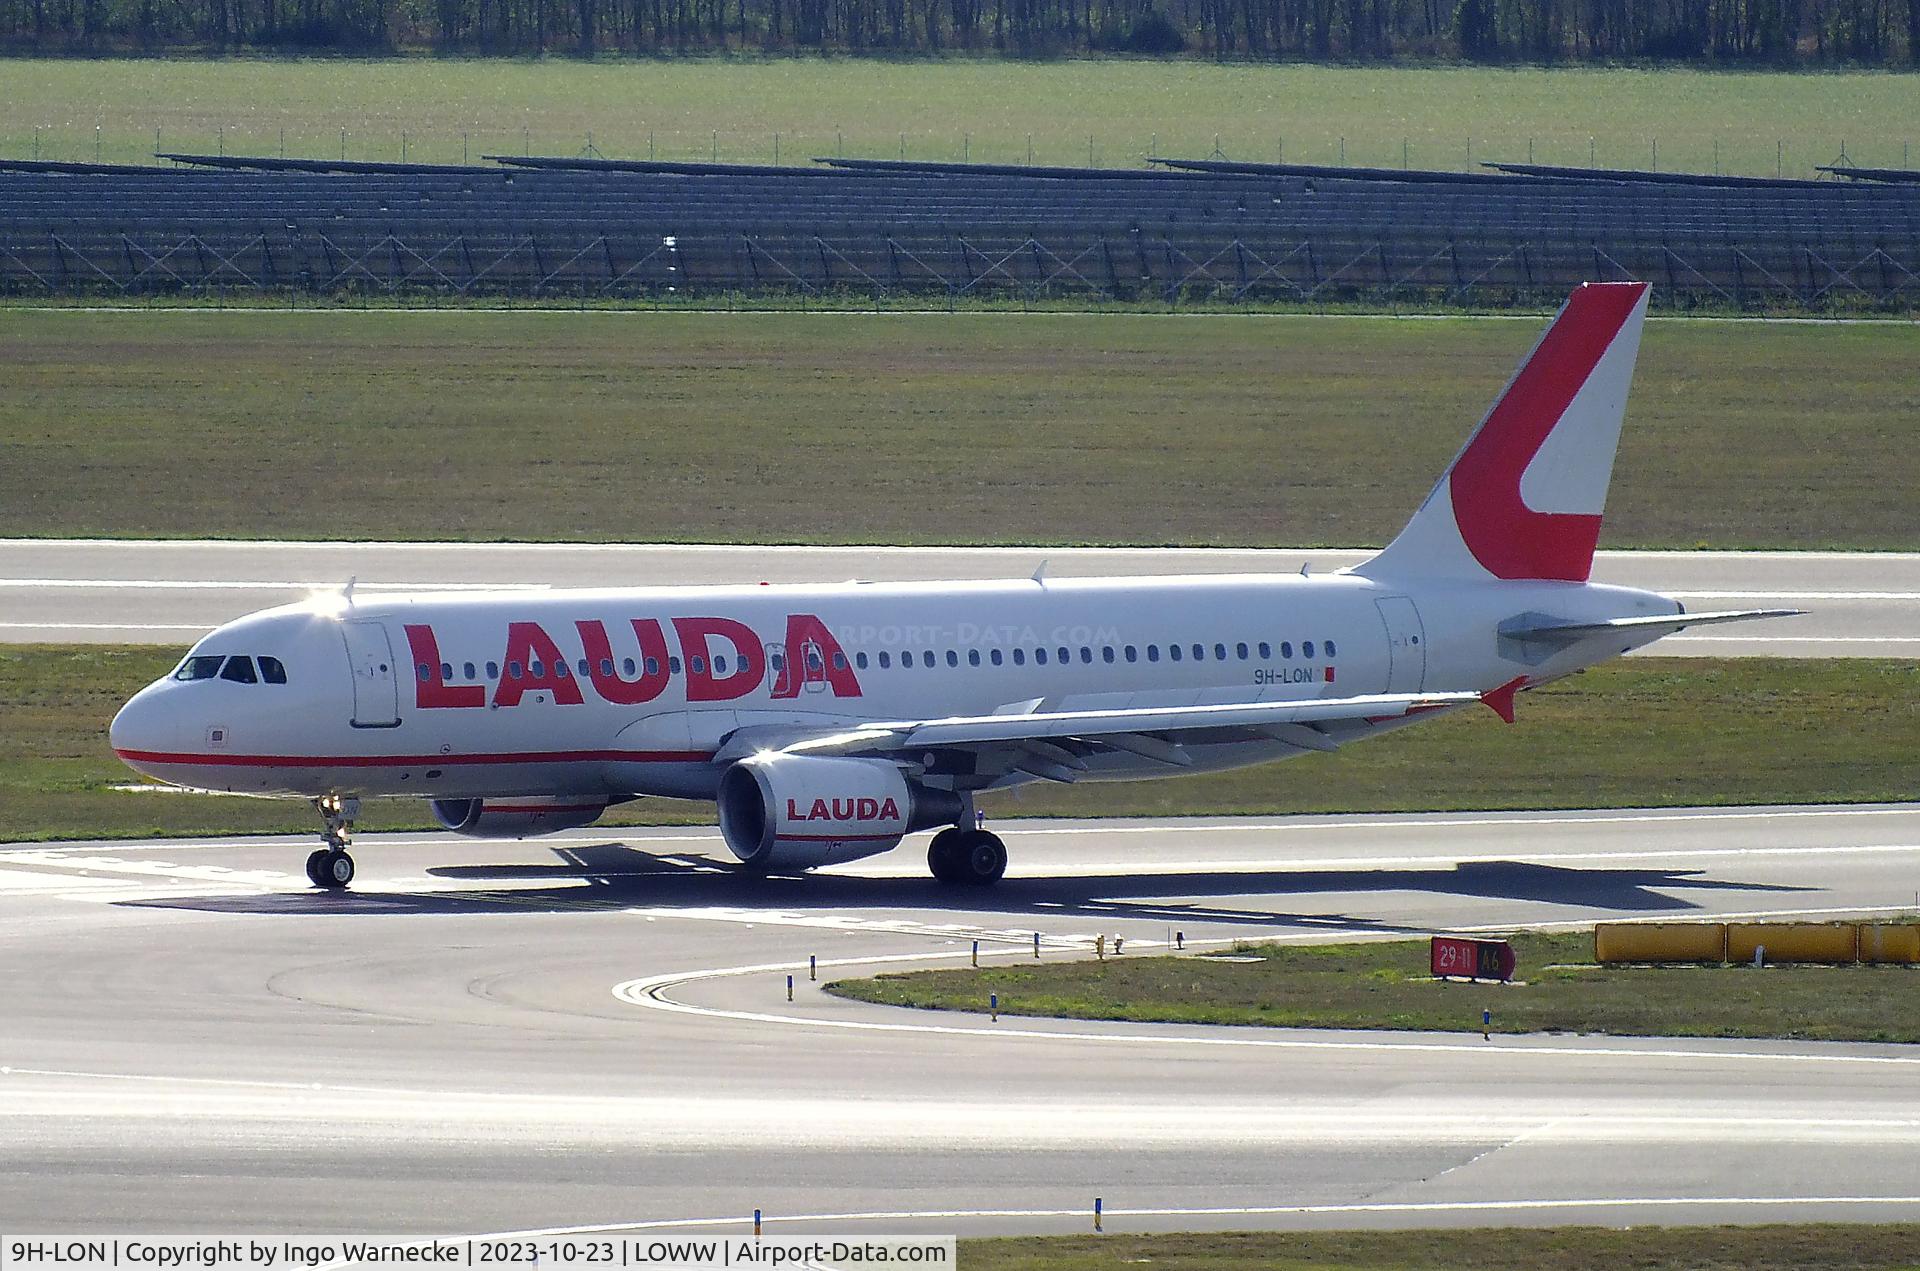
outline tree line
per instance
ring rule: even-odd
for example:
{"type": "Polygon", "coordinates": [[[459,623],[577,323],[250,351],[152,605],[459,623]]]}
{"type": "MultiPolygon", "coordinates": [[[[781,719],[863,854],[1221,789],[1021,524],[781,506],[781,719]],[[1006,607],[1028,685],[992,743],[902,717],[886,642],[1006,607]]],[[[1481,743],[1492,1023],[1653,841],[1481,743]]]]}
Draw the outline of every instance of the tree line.
{"type": "Polygon", "coordinates": [[[989,50],[1028,58],[1108,52],[1263,59],[1577,62],[1643,60],[1739,65],[1860,64],[1920,67],[1920,0],[0,0],[0,50],[21,54],[281,51],[363,53],[415,50],[465,54],[666,54],[720,51],[835,51],[914,54],[989,50]]]}

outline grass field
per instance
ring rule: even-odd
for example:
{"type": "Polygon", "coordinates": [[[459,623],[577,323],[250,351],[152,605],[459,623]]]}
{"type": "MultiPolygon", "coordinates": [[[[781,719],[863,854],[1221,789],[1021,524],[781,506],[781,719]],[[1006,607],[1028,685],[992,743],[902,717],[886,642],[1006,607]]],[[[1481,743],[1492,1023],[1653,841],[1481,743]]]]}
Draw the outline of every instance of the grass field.
{"type": "MultiPolygon", "coordinates": [[[[1611,665],[1521,699],[1521,724],[1508,729],[1484,710],[1442,719],[1343,752],[1238,772],[1118,785],[1050,786],[995,797],[984,803],[991,815],[1166,815],[1900,800],[1920,787],[1920,679],[1910,663],[1872,660],[1663,660],[1611,665]]],[[[201,796],[122,793],[111,788],[135,779],[106,746],[105,727],[120,702],[172,665],[178,654],[149,648],[0,646],[0,840],[311,831],[318,822],[301,803],[201,796]]],[[[708,806],[645,799],[614,810],[612,824],[710,822],[708,806]]],[[[420,803],[369,803],[362,829],[415,828],[428,824],[420,803]]]]}
{"type": "MultiPolygon", "coordinates": [[[[1280,544],[1384,543],[1404,521],[1538,334],[1535,322],[1236,316],[1129,316],[471,313],[1,313],[0,535],[453,539],[1280,544]]],[[[1649,324],[1602,540],[1612,546],[1920,547],[1910,494],[1920,483],[1913,422],[1920,407],[1920,327],[1671,322],[1649,324]]]]}
{"type": "Polygon", "coordinates": [[[1920,969],[1905,966],[1639,967],[1593,965],[1591,933],[1552,935],[1521,933],[1511,939],[1518,964],[1515,984],[1504,986],[1436,981],[1429,974],[1427,940],[1313,946],[1258,944],[1233,947],[1233,956],[1259,961],[1227,961],[1201,956],[1139,956],[900,973],[828,983],[827,992],[864,1001],[937,1010],[985,1011],[994,992],[1001,1014],[1200,1024],[1482,1032],[1482,1010],[1491,1010],[1490,1031],[1507,1034],[1551,1032],[1643,1036],[1697,1036],[1912,1043],[1920,1040],[1920,1022],[1907,1007],[1920,987],[1920,969]]]}
{"type": "Polygon", "coordinates": [[[1805,175],[1842,154],[1865,166],[1904,166],[1908,142],[1920,143],[1920,76],[1871,73],[1797,74],[1624,69],[1350,68],[1113,60],[1049,63],[743,58],[628,62],[260,60],[7,61],[0,75],[0,156],[141,161],[156,149],[326,157],[455,162],[487,152],[578,154],[588,141],[607,156],[771,161],[777,132],[783,162],[818,155],[1026,162],[1067,164],[1094,163],[1136,167],[1149,151],[1197,158],[1219,149],[1231,158],[1459,169],[1488,158],[1549,163],[1649,166],[1659,169],[1805,175]]]}
{"type": "Polygon", "coordinates": [[[1270,1271],[1596,1271],[1684,1269],[1688,1271],[1873,1271],[1920,1267],[1920,1225],[1779,1225],[1740,1227],[1651,1227],[1473,1228],[1454,1230],[1269,1232],[966,1239],[959,1243],[959,1263],[968,1271],[1108,1271],[1113,1268],[1147,1266],[1166,1271],[1237,1271],[1255,1266],[1270,1271]]]}

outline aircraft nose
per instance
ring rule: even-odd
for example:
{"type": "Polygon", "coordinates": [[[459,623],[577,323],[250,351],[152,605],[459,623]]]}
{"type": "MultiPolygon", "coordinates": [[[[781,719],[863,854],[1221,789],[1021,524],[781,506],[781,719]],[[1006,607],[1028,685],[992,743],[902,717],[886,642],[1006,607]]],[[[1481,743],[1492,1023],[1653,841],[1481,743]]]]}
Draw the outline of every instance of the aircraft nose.
{"type": "Polygon", "coordinates": [[[144,689],[123,705],[111,722],[108,733],[111,746],[129,766],[146,773],[142,759],[177,749],[178,721],[167,707],[161,687],[157,685],[144,689]]]}

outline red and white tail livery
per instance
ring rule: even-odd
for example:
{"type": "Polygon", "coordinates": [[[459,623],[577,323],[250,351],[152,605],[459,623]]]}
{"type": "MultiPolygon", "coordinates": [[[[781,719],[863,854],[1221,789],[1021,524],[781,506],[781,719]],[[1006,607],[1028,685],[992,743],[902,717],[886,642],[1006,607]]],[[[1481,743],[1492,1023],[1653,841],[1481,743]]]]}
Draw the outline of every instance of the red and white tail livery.
{"type": "Polygon", "coordinates": [[[1777,615],[1783,610],[1688,614],[1666,596],[1588,581],[1647,303],[1647,285],[1611,283],[1578,288],[1398,538],[1365,565],[1327,576],[1271,575],[664,588],[328,597],[256,613],[206,635],[173,672],[130,700],[112,723],[112,745],[134,769],[182,786],[313,800],[325,829],[307,870],[317,887],[344,888],[354,875],[347,842],[362,798],[425,798],[445,829],[470,836],[521,837],[590,824],[610,805],[645,796],[714,801],[726,846],[747,869],[793,871],[870,856],[930,828],[929,869],[943,882],[991,883],[1007,868],[1005,843],[974,820],[977,795],[1026,783],[1148,779],[1323,754],[1444,711],[1484,703],[1511,721],[1517,693],[1695,624],[1777,615]]]}

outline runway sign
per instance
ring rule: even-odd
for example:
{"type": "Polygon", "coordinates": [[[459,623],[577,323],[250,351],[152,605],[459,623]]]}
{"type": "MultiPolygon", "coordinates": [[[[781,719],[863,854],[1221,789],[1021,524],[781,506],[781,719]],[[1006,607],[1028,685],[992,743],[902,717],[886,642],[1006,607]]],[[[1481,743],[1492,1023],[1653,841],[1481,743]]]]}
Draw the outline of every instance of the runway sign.
{"type": "Polygon", "coordinates": [[[1430,952],[1430,971],[1436,977],[1461,977],[1478,980],[1508,981],[1513,977],[1516,961],[1510,944],[1505,941],[1487,941],[1437,936],[1432,938],[1430,952]]]}

